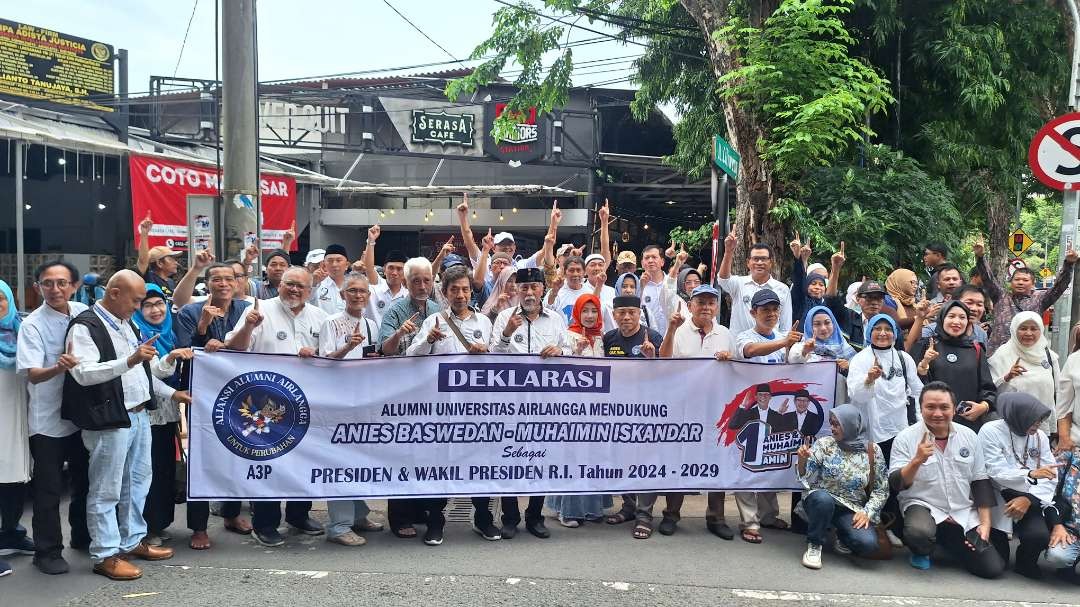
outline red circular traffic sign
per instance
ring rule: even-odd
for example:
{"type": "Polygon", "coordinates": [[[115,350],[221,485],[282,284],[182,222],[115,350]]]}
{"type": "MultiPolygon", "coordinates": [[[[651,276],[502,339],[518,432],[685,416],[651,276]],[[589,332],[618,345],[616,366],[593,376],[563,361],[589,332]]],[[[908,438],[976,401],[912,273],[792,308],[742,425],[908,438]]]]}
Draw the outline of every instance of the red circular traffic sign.
{"type": "Polygon", "coordinates": [[[1029,165],[1037,179],[1048,187],[1058,190],[1069,190],[1080,187],[1080,145],[1073,140],[1080,141],[1080,113],[1071,113],[1054,119],[1042,127],[1037,133],[1030,144],[1028,158],[1029,165]]]}

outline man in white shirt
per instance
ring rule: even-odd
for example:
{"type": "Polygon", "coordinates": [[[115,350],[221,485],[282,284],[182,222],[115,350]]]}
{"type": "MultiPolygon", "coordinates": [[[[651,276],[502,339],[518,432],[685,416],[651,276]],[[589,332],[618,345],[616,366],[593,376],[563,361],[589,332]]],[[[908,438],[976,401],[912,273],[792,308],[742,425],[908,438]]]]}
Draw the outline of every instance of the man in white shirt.
{"type": "MultiPolygon", "coordinates": [[[[407,354],[411,356],[438,354],[482,354],[488,351],[487,345],[491,336],[491,322],[485,315],[478,314],[469,308],[472,297],[472,275],[465,266],[453,266],[443,273],[440,287],[449,308],[425,318],[416,338],[408,347],[407,354]]],[[[408,501],[418,518],[426,521],[427,528],[423,539],[425,544],[434,546],[443,543],[443,529],[445,522],[443,511],[447,503],[445,498],[423,498],[408,501]]],[[[500,540],[502,536],[498,528],[494,526],[492,516],[488,507],[489,497],[473,497],[474,511],[474,530],[488,541],[500,540]]]]}
{"type": "Polygon", "coordinates": [[[77,423],[89,419],[86,408],[105,409],[110,401],[101,396],[108,390],[121,395],[127,418],[121,422],[110,419],[103,429],[83,429],[82,440],[89,453],[89,491],[87,501],[87,521],[91,537],[90,551],[95,573],[117,581],[141,578],[142,570],[125,559],[161,560],[173,557],[173,549],[150,546],[143,541],[147,527],[142,513],[152,475],[150,457],[151,434],[147,408],[155,408],[154,394],[180,403],[191,403],[187,393],[175,390],[160,380],[172,376],[177,358],[191,359],[191,349],[174,350],[164,359],[159,359],[152,338],[143,341],[130,320],[146,295],[146,282],[131,270],[120,270],[107,283],[105,297],[73,320],[69,328],[65,350],[79,362],[69,371],[71,380],[66,383],[62,413],[77,423]]]}
{"type": "Polygon", "coordinates": [[[647,245],[642,252],[642,266],[644,270],[640,279],[640,295],[642,302],[645,324],[662,335],[667,329],[668,314],[664,300],[664,284],[663,259],[661,249],[658,245],[647,245]]]}
{"type": "Polygon", "coordinates": [[[34,461],[33,476],[33,536],[35,540],[34,564],[45,574],[65,574],[70,568],[62,555],[63,543],[59,506],[65,491],[64,468],[66,462],[71,481],[68,519],[71,530],[71,547],[79,549],[89,548],[90,542],[86,514],[88,455],[78,427],[61,417],[62,393],[65,373],[77,364],[74,356],[65,352],[65,338],[70,320],[87,309],[87,305],[69,300],[78,286],[79,271],[67,261],[52,261],[44,264],[35,270],[35,283],[44,303],[23,320],[17,341],[16,370],[27,378],[29,395],[28,412],[29,447],[34,461]]]}
{"type": "Polygon", "coordinates": [[[381,324],[383,314],[395,302],[408,296],[408,291],[405,285],[404,265],[408,258],[405,254],[397,250],[390,250],[383,261],[383,271],[385,275],[385,279],[376,272],[375,255],[375,248],[377,240],[381,234],[381,227],[377,224],[368,228],[368,236],[362,259],[371,292],[366,309],[365,316],[371,319],[377,327],[381,324]]]}
{"type": "Polygon", "coordinates": [[[339,313],[345,309],[345,302],[340,294],[344,280],[345,274],[349,267],[349,261],[345,247],[338,244],[331,244],[326,247],[322,263],[328,275],[319,284],[315,285],[310,298],[310,302],[318,307],[328,315],[339,313]]]}
{"type": "MultiPolygon", "coordinates": [[[[719,292],[710,285],[700,285],[692,291],[688,307],[691,316],[688,323],[676,309],[671,316],[666,334],[660,348],[660,357],[689,358],[711,357],[719,361],[729,361],[732,357],[736,346],[728,329],[715,321],[719,300],[719,292]]],[[[708,492],[707,499],[706,526],[711,533],[725,540],[732,540],[735,534],[725,521],[725,492],[708,492]]],[[[638,510],[637,515],[639,522],[645,517],[651,524],[652,510],[657,494],[642,494],[637,497],[638,510]]],[[[668,506],[664,513],[665,521],[669,518],[669,509],[674,513],[674,518],[677,522],[682,499],[682,494],[664,494],[668,506]]],[[[666,534],[663,520],[659,531],[666,534]]],[[[669,527],[674,531],[674,523],[669,527]]]]}
{"type": "Polygon", "coordinates": [[[563,283],[549,290],[545,302],[547,307],[562,314],[567,325],[572,322],[572,310],[579,296],[593,292],[592,286],[585,283],[585,260],[578,256],[570,256],[565,259],[562,269],[563,283]]]}
{"type": "Polygon", "coordinates": [[[955,413],[955,396],[944,382],[929,382],[922,390],[919,400],[922,422],[917,422],[899,433],[893,441],[890,465],[890,487],[897,491],[904,522],[904,542],[912,552],[910,560],[913,567],[924,570],[930,568],[930,556],[936,546],[942,547],[971,573],[982,578],[997,578],[1004,572],[1006,562],[990,542],[992,509],[996,502],[993,485],[985,468],[982,450],[975,432],[952,421],[955,413]]]}
{"type": "Polygon", "coordinates": [[[751,314],[755,324],[751,328],[736,334],[736,358],[748,361],[763,363],[782,363],[786,361],[786,353],[788,349],[802,340],[802,334],[796,330],[786,332],[777,330],[777,325],[781,315],[781,301],[778,295],[770,289],[763,289],[753,294],[751,302],[751,314]]]}
{"type": "MultiPolygon", "coordinates": [[[[242,316],[232,330],[226,336],[226,347],[234,350],[297,355],[303,358],[314,357],[318,352],[320,336],[319,332],[327,317],[327,313],[312,305],[306,305],[312,289],[312,277],[305,269],[293,266],[282,275],[278,297],[262,302],[257,300],[248,313],[242,316]]],[[[285,540],[277,528],[281,520],[280,501],[257,501],[252,503],[253,533],[258,544],[269,547],[281,546],[285,540]]],[[[301,533],[315,536],[324,534],[323,527],[309,516],[311,501],[286,501],[285,518],[287,523],[301,533]]]]}
{"type": "MultiPolygon", "coordinates": [[[[567,335],[567,327],[561,315],[543,308],[541,301],[544,291],[544,273],[538,268],[518,269],[515,275],[520,305],[503,311],[497,317],[492,330],[490,350],[499,353],[525,353],[538,354],[543,358],[562,355],[570,355],[571,351],[567,335]]],[[[545,496],[531,496],[525,514],[526,529],[533,535],[542,539],[550,537],[550,533],[546,528],[542,513],[545,496]]],[[[516,534],[521,518],[517,497],[505,496],[501,498],[503,524],[499,535],[505,539],[512,539],[516,534]]],[[[477,507],[486,508],[486,498],[482,507],[477,502],[477,507]]]]}
{"type": "Polygon", "coordinates": [[[792,327],[790,290],[786,285],[771,277],[774,262],[772,252],[766,244],[758,243],[751,246],[747,260],[748,276],[731,275],[734,251],[738,241],[737,237],[732,232],[724,239],[724,255],[717,272],[718,286],[732,297],[731,319],[728,326],[735,336],[754,327],[754,321],[750,314],[752,299],[755,293],[763,289],[771,289],[780,300],[780,314],[778,325],[781,332],[786,331],[792,327]]]}

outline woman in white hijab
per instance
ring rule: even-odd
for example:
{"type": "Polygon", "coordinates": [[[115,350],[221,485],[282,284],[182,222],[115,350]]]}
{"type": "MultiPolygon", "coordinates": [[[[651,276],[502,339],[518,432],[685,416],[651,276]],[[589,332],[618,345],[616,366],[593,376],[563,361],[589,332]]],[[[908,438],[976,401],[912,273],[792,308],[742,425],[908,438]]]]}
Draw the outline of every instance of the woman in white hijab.
{"type": "MultiPolygon", "coordinates": [[[[1045,336],[1045,328],[1040,315],[1029,310],[1015,314],[1010,325],[1010,339],[988,359],[993,379],[1000,392],[1021,392],[1029,394],[1053,409],[1056,402],[1057,382],[1062,373],[1057,354],[1051,350],[1045,336]]],[[[1048,435],[1056,431],[1055,421],[1047,418],[1041,422],[1040,429],[1048,435]]]]}

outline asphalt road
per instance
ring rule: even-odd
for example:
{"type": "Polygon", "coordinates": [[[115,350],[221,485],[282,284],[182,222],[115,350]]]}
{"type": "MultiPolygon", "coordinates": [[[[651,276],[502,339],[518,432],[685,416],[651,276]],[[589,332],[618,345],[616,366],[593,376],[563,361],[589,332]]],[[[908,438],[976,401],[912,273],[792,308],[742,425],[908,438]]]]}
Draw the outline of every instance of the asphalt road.
{"type": "MultiPolygon", "coordinates": [[[[177,554],[172,560],[144,564],[144,578],[133,582],[114,582],[92,574],[88,555],[67,550],[73,572],[56,578],[38,573],[27,557],[10,557],[17,572],[0,580],[0,607],[33,607],[49,605],[143,605],[191,607],[205,605],[418,605],[647,605],[651,606],[726,605],[894,605],[921,606],[1080,604],[1080,587],[1067,587],[1053,581],[1033,582],[1010,573],[1002,580],[984,581],[970,576],[941,558],[929,572],[916,571],[907,565],[906,550],[891,562],[858,561],[826,552],[822,571],[809,571],[800,565],[805,538],[792,533],[766,530],[763,545],[721,541],[705,531],[700,497],[688,498],[683,521],[675,536],[633,540],[630,525],[589,524],[580,529],[567,529],[548,519],[553,538],[541,541],[522,531],[513,541],[485,542],[462,523],[448,523],[444,545],[429,548],[417,540],[400,540],[386,532],[369,534],[367,546],[350,548],[327,543],[323,537],[289,536],[285,547],[270,549],[257,546],[252,538],[224,532],[217,517],[211,519],[212,550],[198,553],[187,548],[182,505],[172,530],[177,554]]],[[[325,512],[317,511],[315,517],[325,520],[325,512]]]]}

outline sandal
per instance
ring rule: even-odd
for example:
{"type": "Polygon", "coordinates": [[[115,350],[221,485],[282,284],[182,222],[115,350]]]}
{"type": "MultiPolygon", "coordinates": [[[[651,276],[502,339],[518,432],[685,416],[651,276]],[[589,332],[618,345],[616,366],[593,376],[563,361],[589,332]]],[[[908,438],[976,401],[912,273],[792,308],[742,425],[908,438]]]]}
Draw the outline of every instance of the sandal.
{"type": "Polygon", "coordinates": [[[778,518],[768,524],[762,524],[761,526],[765,528],[773,529],[778,530],[788,530],[791,526],[785,521],[778,518]]]}
{"type": "Polygon", "coordinates": [[[228,531],[242,535],[248,535],[252,533],[252,524],[245,518],[238,517],[230,519],[225,519],[224,528],[228,531]]]}
{"type": "Polygon", "coordinates": [[[653,533],[653,529],[648,525],[644,523],[640,523],[635,526],[633,533],[633,537],[636,539],[649,539],[653,533]]]}
{"type": "Polygon", "coordinates": [[[399,538],[406,539],[414,539],[418,536],[416,528],[410,525],[391,530],[394,535],[399,538]]]}
{"type": "Polygon", "coordinates": [[[368,532],[380,532],[384,530],[384,525],[381,523],[371,521],[365,518],[350,527],[355,533],[368,532]]]}
{"type": "Polygon", "coordinates": [[[189,541],[189,548],[193,550],[207,550],[211,548],[211,543],[206,531],[196,531],[198,532],[193,532],[189,541]]]}
{"type": "Polygon", "coordinates": [[[761,544],[763,540],[762,535],[756,530],[750,529],[746,529],[741,532],[741,538],[745,541],[752,544],[761,544]]]}
{"type": "Polygon", "coordinates": [[[629,513],[622,511],[620,511],[614,514],[606,516],[604,520],[607,524],[616,525],[624,523],[634,519],[635,517],[633,513],[629,513]]]}

